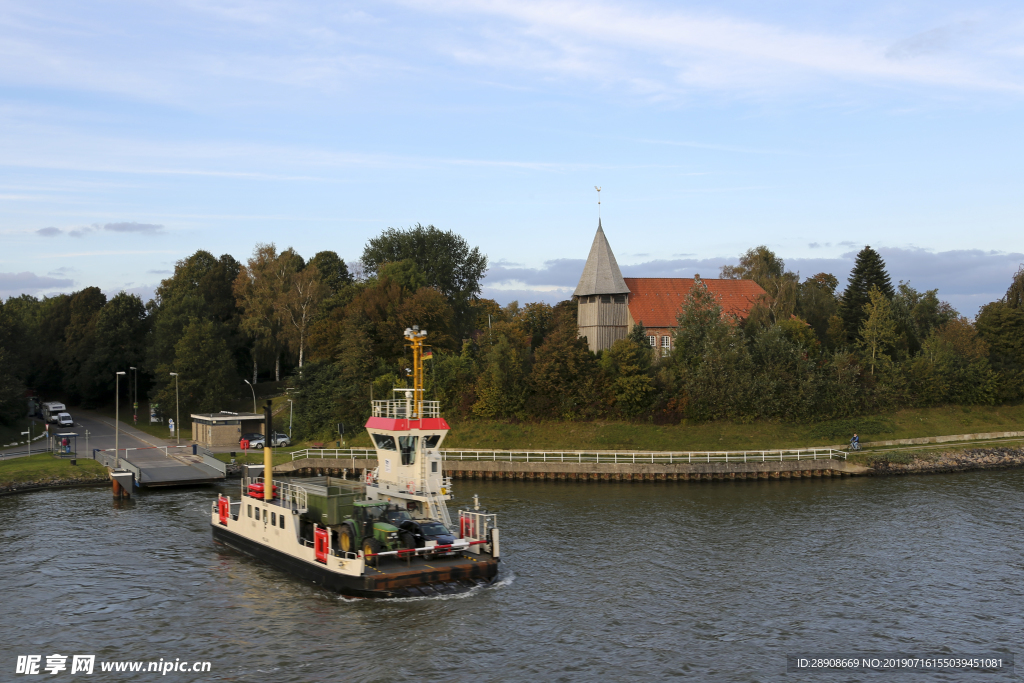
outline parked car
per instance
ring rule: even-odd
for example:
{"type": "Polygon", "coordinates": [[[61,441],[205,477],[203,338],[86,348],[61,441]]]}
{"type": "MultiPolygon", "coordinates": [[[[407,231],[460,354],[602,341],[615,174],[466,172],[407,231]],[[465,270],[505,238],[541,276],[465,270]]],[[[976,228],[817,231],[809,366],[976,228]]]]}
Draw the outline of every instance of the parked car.
{"type": "MultiPolygon", "coordinates": [[[[249,433],[241,435],[239,443],[241,448],[241,440],[249,440],[249,449],[261,449],[265,447],[266,440],[263,434],[257,433],[249,433]]],[[[278,433],[274,433],[271,443],[271,447],[285,447],[290,446],[290,439],[287,434],[278,433]]]]}
{"type": "Polygon", "coordinates": [[[401,523],[400,529],[411,533],[417,548],[426,547],[428,541],[434,541],[438,545],[450,545],[455,541],[455,537],[442,522],[434,520],[409,520],[401,523]]]}
{"type": "Polygon", "coordinates": [[[248,441],[250,450],[251,449],[263,448],[264,440],[263,434],[259,433],[245,433],[247,434],[242,434],[239,440],[239,447],[241,448],[242,441],[248,441]]]}

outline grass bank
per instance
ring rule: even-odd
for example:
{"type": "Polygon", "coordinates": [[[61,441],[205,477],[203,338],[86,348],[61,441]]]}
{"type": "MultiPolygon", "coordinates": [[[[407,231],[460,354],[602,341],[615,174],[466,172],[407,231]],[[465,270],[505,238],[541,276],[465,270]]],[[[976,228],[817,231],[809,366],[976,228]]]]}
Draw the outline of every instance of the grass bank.
{"type": "Polygon", "coordinates": [[[84,479],[106,476],[106,468],[91,459],[79,458],[76,465],[71,465],[69,460],[56,458],[48,452],[0,461],[0,487],[16,484],[41,483],[57,480],[84,479]]]}
{"type": "MultiPolygon", "coordinates": [[[[536,449],[540,450],[581,449],[681,451],[719,450],[754,450],[821,446],[846,443],[855,431],[863,441],[887,440],[997,431],[1024,431],[1024,405],[1007,406],[955,406],[921,409],[907,409],[888,414],[825,422],[802,424],[771,422],[744,423],[727,421],[699,424],[661,425],[621,422],[587,422],[583,423],[549,422],[512,424],[492,421],[472,420],[452,423],[452,430],[444,445],[448,448],[536,449]]],[[[349,445],[369,448],[369,440],[364,432],[349,445]]]]}

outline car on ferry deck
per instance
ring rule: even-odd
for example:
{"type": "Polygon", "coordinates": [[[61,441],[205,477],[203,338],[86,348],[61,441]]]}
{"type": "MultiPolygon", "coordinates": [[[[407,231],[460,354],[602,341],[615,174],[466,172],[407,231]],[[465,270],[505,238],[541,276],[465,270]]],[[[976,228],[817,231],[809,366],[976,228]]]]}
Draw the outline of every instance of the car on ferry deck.
{"type": "Polygon", "coordinates": [[[401,523],[400,528],[411,533],[416,543],[417,548],[425,548],[428,541],[434,541],[438,545],[451,545],[455,540],[455,536],[447,528],[444,524],[436,520],[409,520],[401,523]]]}

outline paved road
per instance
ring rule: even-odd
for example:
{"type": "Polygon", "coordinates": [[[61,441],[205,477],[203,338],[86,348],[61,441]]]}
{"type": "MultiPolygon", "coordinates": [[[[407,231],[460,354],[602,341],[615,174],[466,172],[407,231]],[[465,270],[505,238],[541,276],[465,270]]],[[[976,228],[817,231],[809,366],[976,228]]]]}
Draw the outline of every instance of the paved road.
{"type": "MultiPolygon", "coordinates": [[[[113,449],[115,445],[114,420],[91,411],[78,409],[72,413],[76,423],[73,428],[59,428],[58,432],[73,432],[78,434],[77,445],[78,451],[82,456],[91,455],[92,449],[113,449]],[[88,444],[85,438],[88,430],[88,444]]],[[[154,446],[176,446],[176,441],[169,439],[159,439],[134,428],[131,424],[120,421],[120,434],[117,440],[119,449],[132,448],[144,448],[154,446]]],[[[28,456],[26,445],[20,446],[0,451],[0,458],[28,456]]],[[[32,452],[38,452],[45,447],[46,440],[39,440],[32,443],[32,452]]],[[[42,421],[38,420],[33,432],[42,428],[42,421]]],[[[52,433],[57,426],[51,424],[50,429],[52,433]]],[[[183,446],[191,442],[185,441],[183,446]]]]}

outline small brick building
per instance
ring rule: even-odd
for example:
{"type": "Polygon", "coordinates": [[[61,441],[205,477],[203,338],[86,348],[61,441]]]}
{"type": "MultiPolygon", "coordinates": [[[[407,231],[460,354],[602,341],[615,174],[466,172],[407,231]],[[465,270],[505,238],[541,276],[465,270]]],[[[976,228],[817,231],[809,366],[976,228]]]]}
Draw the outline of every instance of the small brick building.
{"type": "MultiPolygon", "coordinates": [[[[587,337],[589,349],[594,352],[611,347],[614,342],[625,337],[638,322],[646,328],[650,345],[666,356],[671,350],[678,316],[687,295],[694,286],[695,278],[623,278],[599,220],[599,225],[581,278],[573,296],[577,300],[579,335],[587,337]]],[[[752,280],[702,279],[709,291],[715,295],[722,308],[723,317],[746,318],[754,305],[766,292],[752,280]]]]}
{"type": "Polygon", "coordinates": [[[224,411],[218,413],[196,414],[191,414],[193,442],[208,449],[225,448],[237,449],[242,434],[253,433],[264,434],[264,415],[254,413],[236,413],[224,411]]]}

